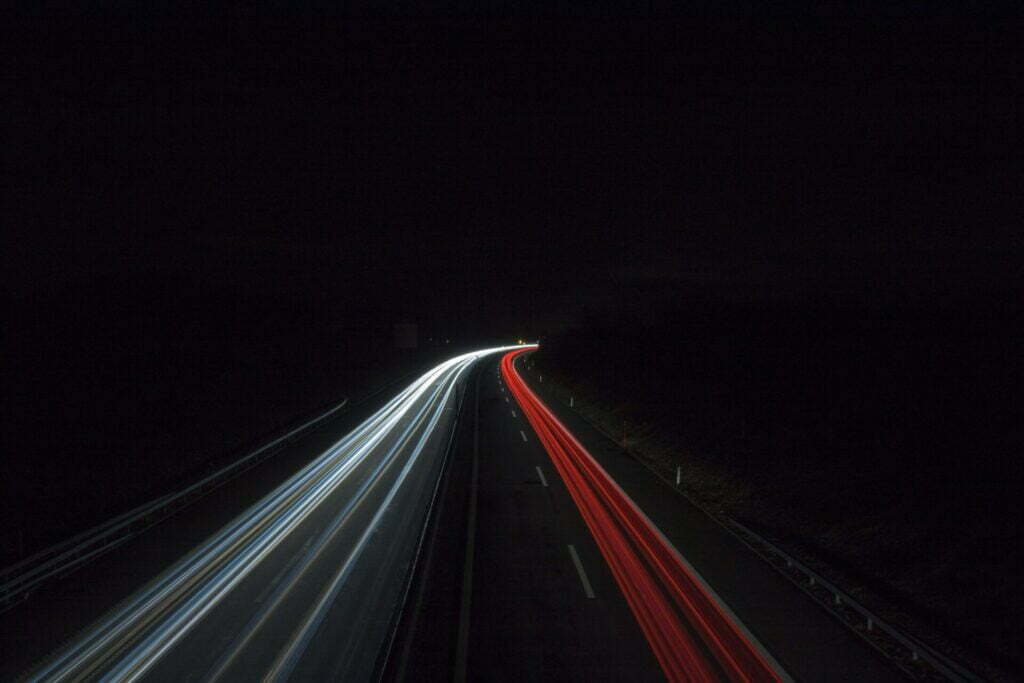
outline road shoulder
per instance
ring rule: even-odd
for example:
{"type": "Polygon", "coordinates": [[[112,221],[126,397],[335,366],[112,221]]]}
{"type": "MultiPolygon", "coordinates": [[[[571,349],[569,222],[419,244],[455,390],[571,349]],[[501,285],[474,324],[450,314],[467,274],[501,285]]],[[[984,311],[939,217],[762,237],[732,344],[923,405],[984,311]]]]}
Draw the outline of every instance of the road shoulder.
{"type": "Polygon", "coordinates": [[[759,557],[700,509],[593,427],[565,404],[553,398],[537,374],[523,369],[522,362],[516,364],[525,381],[704,579],[751,632],[796,680],[860,681],[867,680],[905,680],[899,671],[759,557]]]}

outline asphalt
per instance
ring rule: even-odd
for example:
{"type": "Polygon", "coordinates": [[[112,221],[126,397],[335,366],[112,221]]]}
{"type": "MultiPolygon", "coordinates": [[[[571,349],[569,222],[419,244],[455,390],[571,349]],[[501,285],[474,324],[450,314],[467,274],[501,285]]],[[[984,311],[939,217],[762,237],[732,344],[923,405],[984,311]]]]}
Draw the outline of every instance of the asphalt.
{"type": "MultiPolygon", "coordinates": [[[[278,543],[217,601],[186,596],[153,609],[153,620],[128,637],[118,637],[100,651],[98,668],[80,670],[90,677],[130,661],[129,652],[153,639],[154,626],[162,626],[181,604],[192,602],[211,607],[186,628],[171,628],[166,650],[157,657],[145,656],[147,680],[205,680],[213,674],[225,680],[255,680],[272,671],[299,679],[368,679],[379,668],[382,645],[388,643],[419,546],[426,510],[430,508],[465,384],[465,374],[456,382],[449,376],[431,385],[389,434],[278,543]],[[420,458],[410,458],[414,445],[422,447],[420,458]]],[[[74,642],[122,606],[130,605],[154,585],[153,578],[187,560],[195,549],[319,454],[324,453],[385,402],[383,398],[321,425],[242,477],[64,579],[54,583],[3,616],[0,625],[4,679],[23,674],[64,643],[74,642]]],[[[222,567],[234,564],[234,555],[225,552],[222,567]]]]}
{"type": "MultiPolygon", "coordinates": [[[[503,386],[495,359],[482,364],[469,395],[426,544],[385,677],[387,681],[461,680],[664,680],[664,676],[605,563],[551,462],[503,386]],[[573,545],[592,592],[590,597],[568,547],[573,545]]],[[[662,532],[762,646],[796,681],[902,681],[902,673],[725,529],[551,394],[520,358],[516,365],[529,385],[662,532]]]]}
{"type": "Polygon", "coordinates": [[[257,680],[273,670],[300,680],[364,680],[371,677],[377,663],[377,655],[400,601],[418,538],[423,512],[430,499],[454,414],[447,410],[448,423],[429,430],[425,424],[410,435],[407,444],[426,438],[424,452],[434,457],[417,458],[394,499],[385,499],[407,462],[401,456],[384,463],[381,459],[390,448],[406,449],[397,434],[380,443],[366,459],[267,557],[165,656],[161,657],[146,679],[172,681],[205,679],[212,671],[224,680],[257,680]],[[329,602],[321,623],[301,650],[296,649],[301,628],[313,613],[313,607],[326,598],[329,602]],[[375,530],[345,578],[344,590],[329,592],[369,528],[375,530]],[[295,663],[280,660],[282,652],[296,651],[295,663]],[[388,513],[375,525],[375,514],[384,507],[388,513]],[[355,500],[359,503],[346,514],[347,504],[355,500]]]}
{"type": "MultiPolygon", "coordinates": [[[[459,420],[450,399],[434,428],[415,427],[433,457],[419,459],[408,474],[417,485],[397,488],[395,497],[387,498],[405,463],[400,458],[376,471],[380,458],[368,458],[350,481],[332,491],[330,496],[146,672],[150,680],[197,680],[218,671],[225,680],[252,680],[272,669],[300,680],[364,680],[382,674],[386,680],[663,680],[663,674],[578,511],[546,454],[500,380],[497,356],[490,356],[462,380],[467,389],[459,420]],[[365,551],[345,576],[345,591],[334,594],[329,590],[366,528],[379,529],[365,540],[365,551]],[[361,481],[363,502],[332,528],[361,481]],[[301,624],[321,616],[322,620],[301,639],[301,624]],[[291,649],[300,655],[289,661],[280,656],[291,649]],[[327,607],[319,614],[311,607],[323,600],[327,607]],[[385,510],[377,526],[372,521],[378,510],[385,510]]],[[[530,386],[684,556],[773,657],[798,681],[903,681],[896,669],[697,507],[548,393],[534,374],[522,372],[530,386]]],[[[361,422],[384,402],[383,398],[321,425],[230,485],[223,488],[23,603],[0,618],[0,678],[10,679],[25,671],[165,570],[361,422]]]]}
{"type": "Polygon", "coordinates": [[[478,506],[467,668],[467,680],[662,680],[661,670],[607,565],[568,492],[544,450],[500,380],[495,362],[485,370],[481,389],[478,506]]]}
{"type": "Polygon", "coordinates": [[[515,365],[529,386],[661,531],[747,628],[796,681],[906,681],[903,673],[737,539],[730,532],[553,395],[548,384],[541,382],[537,373],[524,367],[523,358],[515,365]]]}
{"type": "Polygon", "coordinates": [[[466,410],[444,491],[444,510],[434,523],[433,552],[426,568],[420,568],[418,585],[404,624],[389,680],[463,680],[656,681],[664,679],[659,665],[563,483],[517,406],[502,385],[495,358],[479,368],[478,385],[467,398],[467,409],[472,399],[473,415],[466,410]]]}
{"type": "Polygon", "coordinates": [[[285,446],[272,457],[125,543],[115,551],[104,555],[64,577],[43,585],[31,597],[0,616],[0,680],[10,680],[26,673],[46,656],[97,620],[112,607],[131,595],[249,507],[257,502],[385,403],[390,396],[381,396],[346,411],[311,430],[285,446]]]}

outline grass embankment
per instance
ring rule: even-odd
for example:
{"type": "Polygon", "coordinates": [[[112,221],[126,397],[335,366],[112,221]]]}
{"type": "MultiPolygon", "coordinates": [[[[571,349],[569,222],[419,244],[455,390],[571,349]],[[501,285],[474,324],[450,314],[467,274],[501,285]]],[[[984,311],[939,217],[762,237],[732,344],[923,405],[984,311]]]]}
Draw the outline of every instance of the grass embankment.
{"type": "Polygon", "coordinates": [[[1018,315],[1001,312],[959,312],[775,310],[712,307],[670,315],[646,326],[633,319],[591,323],[542,345],[535,364],[565,395],[573,394],[578,409],[667,477],[680,465],[685,492],[710,511],[735,518],[775,540],[883,616],[988,675],[1021,670],[1024,601],[1017,587],[1021,533],[1015,522],[1021,487],[1015,455],[1020,452],[1021,422],[1015,418],[1021,386],[1020,358],[1006,331],[1018,315]]]}

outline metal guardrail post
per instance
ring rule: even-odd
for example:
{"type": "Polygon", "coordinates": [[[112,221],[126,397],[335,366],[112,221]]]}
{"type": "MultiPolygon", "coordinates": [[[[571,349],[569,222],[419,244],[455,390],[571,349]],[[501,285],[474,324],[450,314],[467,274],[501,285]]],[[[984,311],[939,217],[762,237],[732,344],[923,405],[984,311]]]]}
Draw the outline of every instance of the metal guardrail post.
{"type": "MultiPolygon", "coordinates": [[[[737,521],[728,518],[730,524],[745,535],[772,551],[777,556],[785,561],[788,568],[794,568],[806,576],[810,586],[820,585],[832,593],[835,605],[845,604],[866,619],[866,632],[874,634],[877,630],[883,632],[904,648],[914,663],[925,661],[939,674],[952,681],[974,683],[980,683],[982,679],[960,665],[911,636],[903,633],[868,610],[857,601],[773,544],[737,521]]],[[[810,590],[806,589],[808,593],[814,595],[810,590]]]]}
{"type": "MultiPolygon", "coordinates": [[[[939,674],[951,681],[974,683],[982,683],[982,679],[959,664],[910,636],[902,633],[869,611],[853,598],[796,560],[773,544],[735,520],[725,518],[729,525],[711,516],[728,530],[730,525],[742,533],[731,532],[739,539],[753,549],[742,536],[748,536],[769,549],[786,563],[786,567],[791,570],[795,569],[806,576],[810,587],[821,586],[832,593],[834,605],[844,605],[865,618],[865,632],[873,634],[883,632],[904,648],[914,662],[925,661],[939,674]]],[[[585,415],[577,413],[589,424],[612,441],[621,445],[617,439],[600,425],[585,415]]],[[[820,596],[797,581],[789,577],[806,592],[820,600],[820,596]]],[[[832,611],[827,599],[820,602],[832,611]]],[[[623,423],[623,441],[625,438],[625,427],[623,423]]],[[[871,642],[861,632],[860,636],[871,642]]],[[[860,633],[855,627],[851,626],[854,631],[860,633]]],[[[660,477],[665,478],[662,474],[655,472],[660,477]]],[[[781,574],[789,575],[780,569],[781,574]]]]}

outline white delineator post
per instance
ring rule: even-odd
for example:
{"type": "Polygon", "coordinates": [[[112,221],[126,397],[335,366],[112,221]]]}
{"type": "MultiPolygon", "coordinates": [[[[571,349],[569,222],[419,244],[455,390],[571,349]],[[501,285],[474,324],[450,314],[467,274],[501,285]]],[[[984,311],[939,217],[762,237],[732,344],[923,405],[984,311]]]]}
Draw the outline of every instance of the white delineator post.
{"type": "Polygon", "coordinates": [[[681,466],[677,465],[676,472],[676,486],[680,485],[681,481],[681,466]]]}

